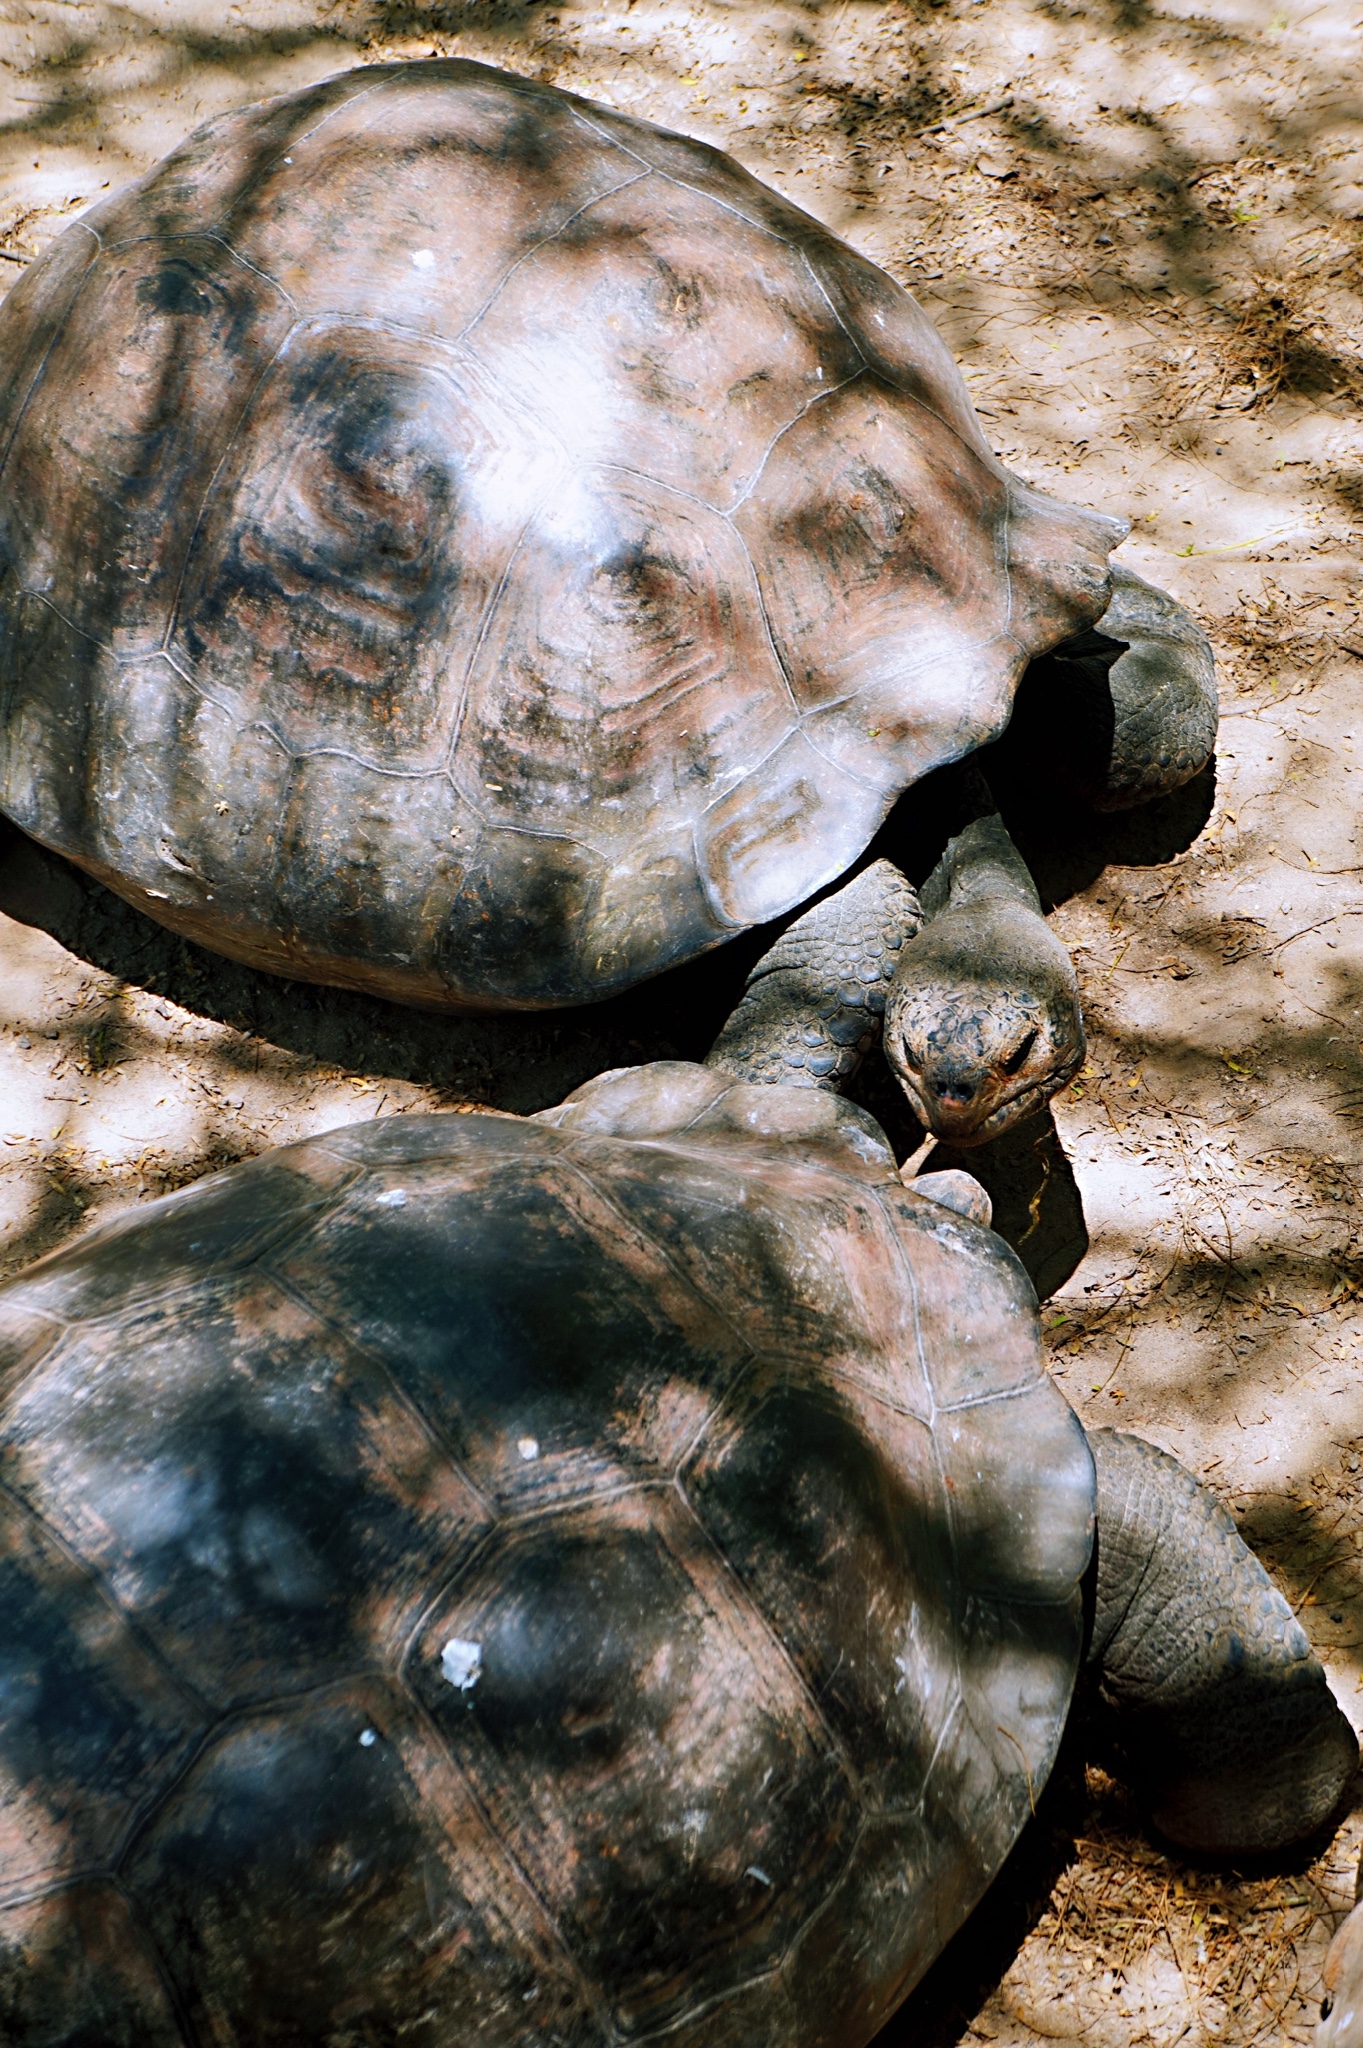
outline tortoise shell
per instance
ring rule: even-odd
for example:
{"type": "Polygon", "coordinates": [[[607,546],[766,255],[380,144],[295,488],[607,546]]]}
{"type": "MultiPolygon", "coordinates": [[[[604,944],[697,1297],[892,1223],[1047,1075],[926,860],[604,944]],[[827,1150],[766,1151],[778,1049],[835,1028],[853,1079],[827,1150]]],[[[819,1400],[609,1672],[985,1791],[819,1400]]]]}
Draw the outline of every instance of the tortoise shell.
{"type": "Polygon", "coordinates": [[[801,903],[856,858],[904,787],[1002,728],[1024,663],[1101,615],[1117,522],[1049,501],[1009,476],[989,450],[950,355],[921,309],[883,273],[715,150],[522,78],[453,60],[364,69],[209,124],[137,185],[89,211],[21,278],[0,314],[0,808],[169,926],[249,963],[438,1007],[530,1007],[591,1000],[801,903]]]}
{"type": "Polygon", "coordinates": [[[41,1263],[0,1295],[0,1657],[0,2030],[11,2048],[87,2040],[111,2048],[374,2040],[496,2048],[666,2040],[671,2048],[860,2048],[990,1883],[1050,1768],[1077,1668],[1094,1477],[1086,1438],[1041,1367],[1034,1301],[1016,1259],[989,1231],[903,1188],[865,1113],[815,1091],[740,1086],[683,1063],[607,1077],[538,1121],[484,1114],[389,1118],[282,1149],[163,1200],[41,1263]]]}

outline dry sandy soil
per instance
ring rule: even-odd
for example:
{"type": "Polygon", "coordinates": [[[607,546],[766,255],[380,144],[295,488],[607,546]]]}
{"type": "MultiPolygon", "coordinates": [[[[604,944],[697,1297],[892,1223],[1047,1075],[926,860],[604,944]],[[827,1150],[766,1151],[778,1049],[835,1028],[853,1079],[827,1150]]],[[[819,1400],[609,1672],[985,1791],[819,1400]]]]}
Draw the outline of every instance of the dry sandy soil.
{"type": "MultiPolygon", "coordinates": [[[[297,0],[0,0],[0,273],[7,284],[85,202],[141,170],[210,114],[353,65],[430,52],[480,56],[717,142],[881,262],[924,301],[951,341],[1000,453],[1038,484],[1131,518],[1125,556],[1196,609],[1219,650],[1224,714],[1217,772],[1155,812],[1100,825],[1051,820],[1023,785],[1007,801],[1084,981],[1092,1055],[1049,1126],[983,1163],[1003,1224],[1038,1278],[1056,1375],[1086,1419],[1134,1425],[1203,1472],[1291,1594],[1357,1724],[1363,1725],[1363,1336],[1363,860],[1355,836],[1363,758],[1363,118],[1358,0],[889,0],[761,5],[614,0],[605,6],[297,0]]],[[[545,1022],[455,1024],[255,977],[168,937],[13,834],[0,858],[0,1265],[13,1269],[104,1215],[271,1143],[343,1121],[471,1101],[529,1110],[612,1063],[704,1048],[733,986],[733,962],[689,970],[610,1008],[545,1022]]],[[[992,1899],[882,2042],[1272,2043],[1310,2038],[1323,1948],[1352,1888],[1363,1814],[1283,1868],[1239,1872],[1193,1868],[1143,1839],[1117,1790],[1075,1748],[992,1899]]]]}

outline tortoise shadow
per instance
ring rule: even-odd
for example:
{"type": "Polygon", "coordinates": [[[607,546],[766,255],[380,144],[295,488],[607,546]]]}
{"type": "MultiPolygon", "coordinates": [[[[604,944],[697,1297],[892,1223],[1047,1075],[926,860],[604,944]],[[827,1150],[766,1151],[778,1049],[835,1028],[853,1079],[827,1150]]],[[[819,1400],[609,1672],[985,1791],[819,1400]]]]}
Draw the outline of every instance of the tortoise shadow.
{"type": "Polygon", "coordinates": [[[770,938],[759,931],[607,1002],[566,1011],[475,1016],[420,1011],[347,990],[286,979],[236,963],[163,928],[76,867],[0,818],[0,913],[46,933],[71,954],[120,981],[162,996],[189,1012],[247,1035],[222,1047],[225,1057],[251,1062],[250,1040],[262,1040],[307,1059],[429,1087],[443,1096],[524,1114],[552,1105],[588,1078],[611,1068],[663,1058],[702,1058],[734,1004],[752,961],[770,938]]]}
{"type": "MultiPolygon", "coordinates": [[[[527,1114],[555,1104],[583,1082],[608,1069],[662,1059],[703,1059],[739,996],[750,967],[771,940],[771,928],[761,928],[605,1003],[568,1011],[482,1016],[431,1014],[341,989],[283,979],[226,959],[162,927],[70,863],[0,818],[0,913],[45,933],[91,967],[229,1029],[217,1053],[226,1065],[253,1063],[253,1041],[264,1041],[299,1057],[431,1088],[443,1098],[527,1114]]],[[[931,1165],[960,1165],[983,1183],[994,1202],[996,1230],[1017,1251],[1042,1299],[1062,1285],[1084,1254],[1088,1241],[1077,1184],[1048,1114],[992,1143],[958,1155],[939,1147],[931,1165]]],[[[881,1124],[901,1164],[924,1137],[883,1061],[867,1061],[851,1093],[881,1124]]]]}
{"type": "Polygon", "coordinates": [[[982,1900],[934,1961],[913,1992],[875,2038],[869,2048],[957,2048],[1049,1908],[1062,1873],[1076,1858],[1086,1810],[1084,1759],[1085,1731],[1073,1709],[1057,1760],[1031,1818],[982,1900]]]}

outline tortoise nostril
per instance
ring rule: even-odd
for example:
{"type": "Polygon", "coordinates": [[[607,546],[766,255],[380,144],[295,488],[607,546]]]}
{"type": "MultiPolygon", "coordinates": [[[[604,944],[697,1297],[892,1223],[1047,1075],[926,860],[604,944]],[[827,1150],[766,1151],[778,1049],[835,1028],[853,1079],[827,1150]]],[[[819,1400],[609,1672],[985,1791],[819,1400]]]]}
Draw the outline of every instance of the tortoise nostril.
{"type": "Polygon", "coordinates": [[[1034,1028],[1028,1031],[1015,1049],[1001,1063],[1003,1071],[1010,1076],[1018,1073],[1035,1045],[1038,1031],[1034,1028]]]}
{"type": "Polygon", "coordinates": [[[975,1084],[967,1078],[946,1076],[935,1079],[933,1083],[933,1093],[944,1103],[964,1105],[972,1101],[976,1091],[975,1084]]]}

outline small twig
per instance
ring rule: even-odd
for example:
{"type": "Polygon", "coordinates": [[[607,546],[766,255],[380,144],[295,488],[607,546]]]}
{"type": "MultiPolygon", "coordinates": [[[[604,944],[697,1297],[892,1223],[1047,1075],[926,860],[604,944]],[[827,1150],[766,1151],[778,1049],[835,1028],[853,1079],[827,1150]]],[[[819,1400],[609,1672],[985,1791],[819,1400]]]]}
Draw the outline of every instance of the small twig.
{"type": "Polygon", "coordinates": [[[907,1186],[919,1172],[939,1142],[935,1134],[929,1133],[922,1141],[917,1149],[905,1161],[899,1171],[901,1180],[907,1186]]]}
{"type": "Polygon", "coordinates": [[[1014,103],[1014,96],[1009,94],[984,107],[946,117],[914,132],[915,137],[937,133],[1008,110],[1014,103]]]}
{"type": "MultiPolygon", "coordinates": [[[[1322,929],[1343,918],[1363,914],[1363,909],[1353,909],[1335,913],[1287,936],[1270,947],[1252,949],[1264,957],[1268,957],[1300,937],[1322,929]]],[[[1307,869],[1298,871],[1307,873],[1320,871],[1307,869]]]]}

